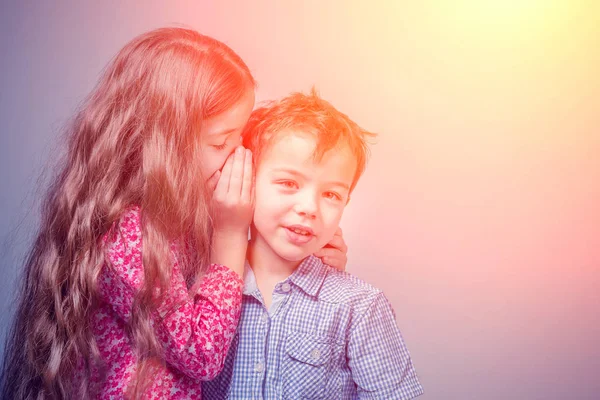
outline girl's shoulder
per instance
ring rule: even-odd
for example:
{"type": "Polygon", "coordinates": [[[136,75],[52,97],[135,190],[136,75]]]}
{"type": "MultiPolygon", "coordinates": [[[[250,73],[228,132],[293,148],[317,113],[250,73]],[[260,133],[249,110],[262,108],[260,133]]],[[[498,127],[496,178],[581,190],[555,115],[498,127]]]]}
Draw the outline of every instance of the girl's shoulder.
{"type": "MultiPolygon", "coordinates": [[[[140,207],[133,206],[126,209],[103,237],[103,247],[106,259],[112,268],[103,271],[109,270],[121,277],[121,281],[126,281],[135,288],[141,287],[143,280],[142,243],[140,207]]],[[[108,285],[114,285],[114,279],[108,285]]]]}
{"type": "Polygon", "coordinates": [[[110,229],[105,234],[102,239],[103,244],[110,246],[115,244],[117,242],[124,241],[132,243],[140,242],[141,238],[141,207],[134,205],[125,209],[118,220],[114,222],[110,229]]]}
{"type": "Polygon", "coordinates": [[[121,230],[132,231],[139,231],[141,224],[141,209],[138,205],[134,205],[127,208],[123,213],[117,223],[121,230]]]}

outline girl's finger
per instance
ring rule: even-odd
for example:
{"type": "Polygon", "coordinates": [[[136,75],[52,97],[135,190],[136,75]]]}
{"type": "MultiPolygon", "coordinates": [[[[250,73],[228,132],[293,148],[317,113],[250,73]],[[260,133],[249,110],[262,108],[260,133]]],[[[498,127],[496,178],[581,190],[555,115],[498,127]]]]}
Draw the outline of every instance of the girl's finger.
{"type": "Polygon", "coordinates": [[[217,184],[215,191],[215,196],[223,198],[227,193],[229,189],[229,184],[231,173],[234,156],[230,155],[225,164],[220,175],[220,178],[217,184]]]}
{"type": "Polygon", "coordinates": [[[345,256],[345,254],[338,249],[329,247],[324,247],[314,253],[314,256],[321,258],[326,257],[331,258],[335,258],[341,255],[341,256],[345,256]]]}
{"type": "Polygon", "coordinates": [[[342,258],[342,259],[338,258],[324,257],[322,259],[324,264],[328,265],[340,271],[344,271],[346,266],[346,258],[342,258]]]}
{"type": "Polygon", "coordinates": [[[241,196],[242,201],[247,204],[251,203],[252,190],[253,182],[252,159],[252,154],[250,150],[245,150],[245,159],[244,163],[242,183],[241,196]]]}
{"type": "Polygon", "coordinates": [[[245,151],[242,146],[238,146],[235,151],[234,159],[232,167],[231,175],[229,185],[228,193],[236,198],[240,198],[241,194],[242,184],[242,176],[244,171],[245,157],[245,151]]]}
{"type": "Polygon", "coordinates": [[[254,174],[252,178],[251,191],[251,201],[252,209],[254,209],[255,205],[255,190],[256,182],[254,174]]]}
{"type": "Polygon", "coordinates": [[[335,235],[331,240],[332,241],[328,242],[326,246],[332,247],[338,249],[344,253],[346,253],[348,248],[342,236],[335,235]]]}
{"type": "Polygon", "coordinates": [[[218,170],[208,179],[207,184],[207,186],[210,191],[214,191],[221,175],[221,171],[219,170],[218,170]]]}

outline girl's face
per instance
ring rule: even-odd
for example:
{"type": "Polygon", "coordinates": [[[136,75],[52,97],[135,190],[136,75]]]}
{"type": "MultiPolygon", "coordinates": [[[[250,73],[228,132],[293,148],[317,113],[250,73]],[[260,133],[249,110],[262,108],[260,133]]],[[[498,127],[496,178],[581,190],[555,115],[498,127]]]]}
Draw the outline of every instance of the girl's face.
{"type": "Polygon", "coordinates": [[[234,149],[241,144],[241,133],[249,118],[254,106],[255,98],[254,89],[248,89],[241,99],[234,105],[225,111],[204,121],[201,128],[202,136],[202,173],[206,180],[210,179],[216,172],[222,168],[225,162],[234,149]]]}

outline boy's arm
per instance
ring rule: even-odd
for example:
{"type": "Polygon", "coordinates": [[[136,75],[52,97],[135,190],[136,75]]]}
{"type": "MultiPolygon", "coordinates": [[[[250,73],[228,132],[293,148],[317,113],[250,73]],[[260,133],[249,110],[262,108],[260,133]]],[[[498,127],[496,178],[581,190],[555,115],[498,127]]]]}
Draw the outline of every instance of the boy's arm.
{"type": "Polygon", "coordinates": [[[358,395],[359,399],[400,399],[405,400],[414,398],[422,394],[423,390],[419,382],[408,351],[395,321],[394,312],[389,302],[382,293],[378,293],[364,312],[351,327],[347,352],[349,366],[354,381],[357,386],[358,395]]]}

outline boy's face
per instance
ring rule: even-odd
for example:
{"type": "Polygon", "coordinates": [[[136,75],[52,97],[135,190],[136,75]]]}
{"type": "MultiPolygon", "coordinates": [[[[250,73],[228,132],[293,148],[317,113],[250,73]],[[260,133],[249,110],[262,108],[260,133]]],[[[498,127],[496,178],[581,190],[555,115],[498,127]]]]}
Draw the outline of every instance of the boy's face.
{"type": "Polygon", "coordinates": [[[357,163],[348,146],[342,145],[334,148],[324,154],[321,160],[315,162],[314,155],[317,138],[312,134],[294,130],[277,133],[277,137],[259,161],[256,173],[254,226],[258,235],[255,240],[264,242],[280,257],[288,261],[299,261],[320,249],[332,239],[337,228],[349,196],[349,192],[357,167],[357,163]]]}

